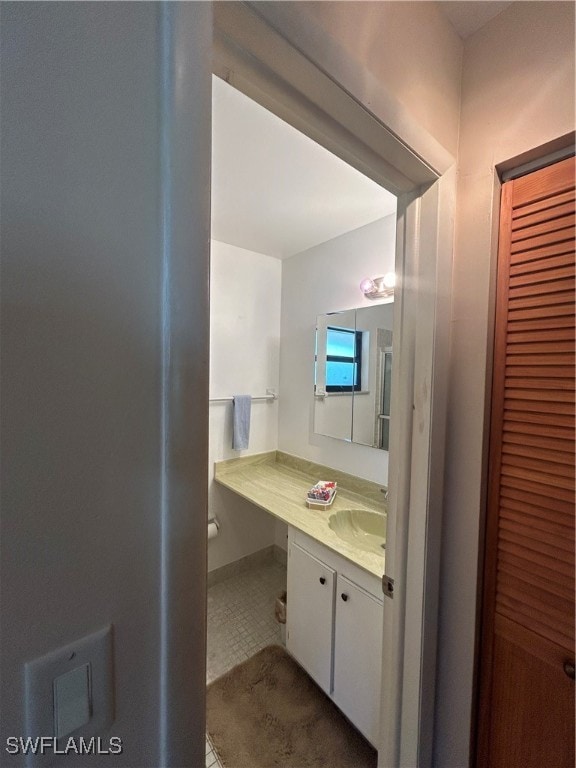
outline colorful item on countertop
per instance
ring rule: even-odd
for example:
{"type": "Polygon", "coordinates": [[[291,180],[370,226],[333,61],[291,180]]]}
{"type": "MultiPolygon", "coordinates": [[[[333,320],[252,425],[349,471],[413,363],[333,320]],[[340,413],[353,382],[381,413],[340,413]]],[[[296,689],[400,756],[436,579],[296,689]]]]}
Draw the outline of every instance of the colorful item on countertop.
{"type": "Polygon", "coordinates": [[[337,483],[330,481],[319,481],[307,492],[308,499],[327,502],[330,501],[336,490],[337,483]]]}

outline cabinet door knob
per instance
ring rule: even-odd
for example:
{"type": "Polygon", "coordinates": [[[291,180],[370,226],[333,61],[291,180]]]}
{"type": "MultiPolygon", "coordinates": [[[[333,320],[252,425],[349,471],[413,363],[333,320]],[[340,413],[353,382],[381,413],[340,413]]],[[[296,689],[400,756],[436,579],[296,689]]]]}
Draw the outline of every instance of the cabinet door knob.
{"type": "Polygon", "coordinates": [[[341,596],[341,597],[343,601],[347,601],[348,599],[348,595],[346,593],[342,593],[341,596]]]}
{"type": "Polygon", "coordinates": [[[326,578],[324,577],[320,577],[319,580],[320,584],[324,585],[326,582],[326,578]]]}
{"type": "Polygon", "coordinates": [[[574,662],[569,661],[565,661],[563,667],[565,673],[570,679],[574,680],[575,678],[575,666],[574,662]]]}

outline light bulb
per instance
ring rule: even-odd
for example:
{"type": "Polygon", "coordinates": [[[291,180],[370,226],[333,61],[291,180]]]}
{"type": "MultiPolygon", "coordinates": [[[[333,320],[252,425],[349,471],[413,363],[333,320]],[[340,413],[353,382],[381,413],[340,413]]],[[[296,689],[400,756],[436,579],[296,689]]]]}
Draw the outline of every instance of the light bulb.
{"type": "Polygon", "coordinates": [[[363,279],[360,284],[360,288],[366,298],[370,299],[389,298],[394,296],[395,272],[390,272],[383,276],[382,275],[363,279]]]}
{"type": "Polygon", "coordinates": [[[365,294],[369,293],[375,290],[375,286],[374,281],[370,278],[366,278],[361,281],[360,286],[360,290],[365,294]]]}
{"type": "Polygon", "coordinates": [[[383,282],[385,287],[389,288],[393,288],[395,285],[396,280],[394,272],[389,272],[384,275],[383,282]]]}

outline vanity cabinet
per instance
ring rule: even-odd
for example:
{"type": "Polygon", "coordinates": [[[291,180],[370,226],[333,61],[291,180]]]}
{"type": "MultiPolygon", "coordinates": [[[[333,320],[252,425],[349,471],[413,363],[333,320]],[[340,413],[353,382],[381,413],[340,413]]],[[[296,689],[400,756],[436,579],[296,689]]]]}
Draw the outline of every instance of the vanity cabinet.
{"type": "Polygon", "coordinates": [[[379,735],[383,614],[380,580],[301,532],[289,527],[287,599],[287,648],[294,657],[370,742],[377,747],[379,735]]]}

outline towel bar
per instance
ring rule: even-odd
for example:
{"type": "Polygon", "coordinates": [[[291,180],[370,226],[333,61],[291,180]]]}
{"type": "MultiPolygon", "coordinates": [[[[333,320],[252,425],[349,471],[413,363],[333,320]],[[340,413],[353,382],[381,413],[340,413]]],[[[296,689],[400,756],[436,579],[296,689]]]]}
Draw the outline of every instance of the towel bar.
{"type": "MultiPolygon", "coordinates": [[[[274,392],[270,392],[265,395],[252,397],[252,401],[274,401],[278,399],[278,395],[274,392]]],[[[208,401],[211,403],[232,402],[233,398],[231,395],[230,397],[216,398],[212,398],[208,401]]]]}

